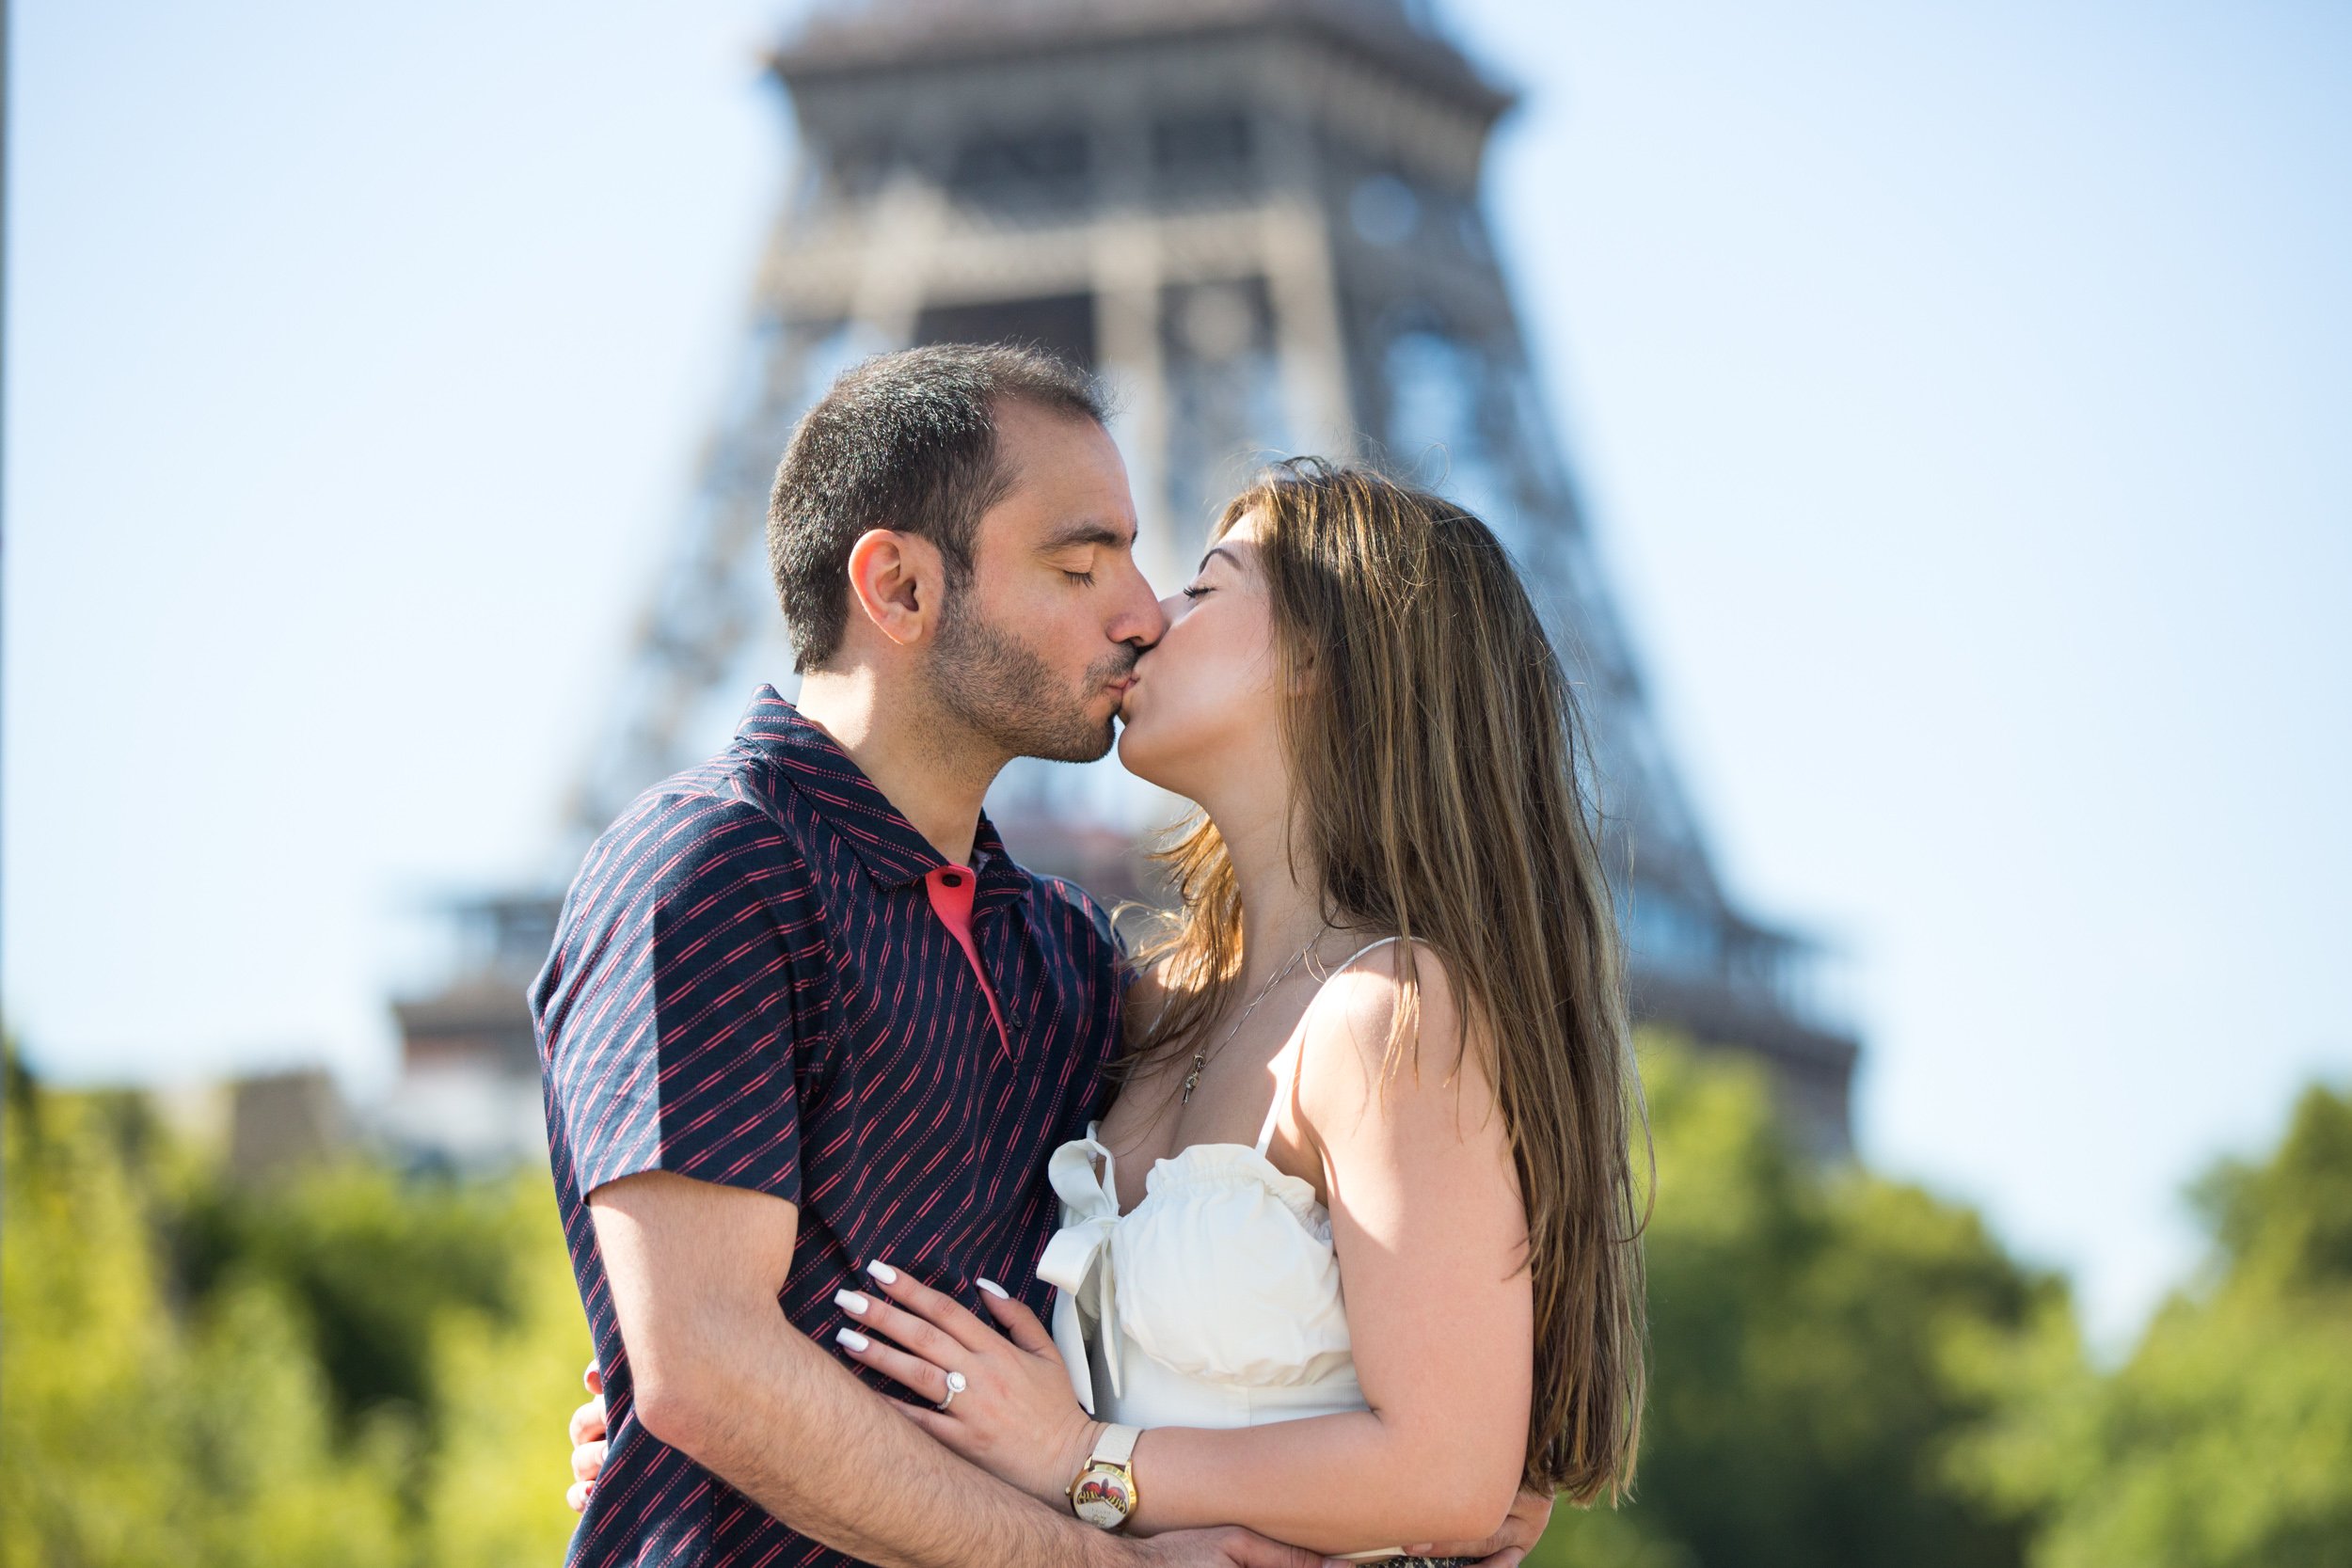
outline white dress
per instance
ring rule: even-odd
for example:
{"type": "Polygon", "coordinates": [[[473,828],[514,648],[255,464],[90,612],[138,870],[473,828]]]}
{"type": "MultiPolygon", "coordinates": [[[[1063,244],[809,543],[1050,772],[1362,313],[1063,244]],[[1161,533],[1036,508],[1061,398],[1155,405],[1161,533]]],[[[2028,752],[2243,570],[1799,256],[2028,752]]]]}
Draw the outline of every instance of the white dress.
{"type": "Polygon", "coordinates": [[[1049,1177],[1061,1201],[1061,1227],[1044,1251],[1037,1275],[1057,1286],[1051,1330],[1082,1406],[1098,1418],[1139,1427],[1172,1426],[1222,1429],[1368,1409],[1356,1374],[1328,1214],[1308,1182],[1275,1166],[1265,1153],[1299,1053],[1294,1050],[1254,1145],[1196,1143],[1154,1163],[1136,1208],[1119,1212],[1113,1157],[1089,1126],[1087,1136],[1062,1144],[1050,1157],[1049,1177]]]}

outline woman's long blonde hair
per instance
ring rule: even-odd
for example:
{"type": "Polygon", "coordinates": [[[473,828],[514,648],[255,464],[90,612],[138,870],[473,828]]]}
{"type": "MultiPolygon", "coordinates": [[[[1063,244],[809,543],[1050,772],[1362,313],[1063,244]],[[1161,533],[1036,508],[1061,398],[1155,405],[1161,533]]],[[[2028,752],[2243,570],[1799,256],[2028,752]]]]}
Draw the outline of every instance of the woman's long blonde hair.
{"type": "MultiPolygon", "coordinates": [[[[1291,853],[1320,875],[1327,920],[1424,942],[1444,960],[1466,1026],[1498,1091],[1527,1212],[1534,1312],[1534,1402],[1523,1474],[1527,1485],[1585,1503],[1627,1490],[1634,1470],[1645,1382],[1645,1301],[1632,1142],[1647,1136],[1629,1045],[1619,935],[1602,867],[1572,690],[1518,571],[1489,528],[1456,505],[1363,469],[1295,458],[1269,470],[1224,509],[1218,537],[1253,511],[1263,518],[1257,554],[1268,588],[1279,671],[1292,691],[1284,736],[1300,808],[1291,853]]],[[[1168,981],[1169,1004],[1123,1067],[1128,1069],[1184,1052],[1228,1006],[1243,962],[1239,891],[1223,839],[1200,816],[1158,852],[1181,901],[1167,931],[1137,953],[1168,981]]],[[[1418,994],[1411,965],[1402,965],[1399,1016],[1384,1071],[1392,1074],[1417,1034],[1418,994]]]]}

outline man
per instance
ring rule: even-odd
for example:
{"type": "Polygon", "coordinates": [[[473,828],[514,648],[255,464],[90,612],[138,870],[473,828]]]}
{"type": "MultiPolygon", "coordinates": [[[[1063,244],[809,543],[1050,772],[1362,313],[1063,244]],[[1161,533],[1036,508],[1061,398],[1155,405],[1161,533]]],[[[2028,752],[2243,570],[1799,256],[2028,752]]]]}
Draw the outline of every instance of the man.
{"type": "Polygon", "coordinates": [[[953,1456],[890,1408],[877,1378],[832,1352],[833,1296],[872,1260],[898,1264],[966,1300],[984,1276],[1047,1310],[1034,1265],[1057,1219],[1045,1156],[1100,1111],[1099,1069],[1119,1048],[1120,970],[1106,919],[1080,892],[1015,866],[979,807],[992,779],[1016,754],[1081,762],[1104,755],[1129,672],[1167,624],[1134,561],[1134,504],[1093,385],[1057,359],[1009,347],[946,346],[882,356],[846,373],[795,431],[771,500],[770,557],[803,682],[797,708],[763,688],[726,752],[650,790],[596,842],[566,900],[553,953],[531,992],[546,1075],[551,1154],[571,1256],[603,1372],[610,1443],[569,1555],[574,1565],[1147,1564],[1311,1568],[1316,1557],[1232,1528],[1126,1540],[1054,1512],[953,1456]]]}

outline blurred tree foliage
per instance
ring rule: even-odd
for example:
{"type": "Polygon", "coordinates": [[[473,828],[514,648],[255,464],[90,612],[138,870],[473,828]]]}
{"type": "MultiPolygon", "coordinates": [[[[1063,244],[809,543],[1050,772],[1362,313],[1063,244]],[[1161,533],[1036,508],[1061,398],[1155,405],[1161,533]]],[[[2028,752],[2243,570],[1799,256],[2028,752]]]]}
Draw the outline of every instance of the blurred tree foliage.
{"type": "Polygon", "coordinates": [[[568,1531],[561,1433],[589,1349],[543,1173],[486,1185],[412,1181],[363,1166],[319,1172],[270,1193],[242,1193],[168,1134],[137,1096],[45,1091],[9,1053],[7,1064],[0,1261],[0,1568],[124,1568],[151,1564],[360,1568],[560,1562],[568,1531]]]}
{"type": "Polygon", "coordinates": [[[1780,1133],[1765,1078],[1749,1062],[1648,1037],[1641,1053],[1657,1154],[1656,1206],[1647,1232],[1653,1371],[1635,1498],[1614,1510],[1560,1511],[1530,1568],[1816,1568],[1901,1563],[1908,1568],[2003,1568],[2025,1560],[2024,1525],[1947,1474],[1946,1452],[1956,1434],[1991,1414],[1999,1395],[1947,1370],[1947,1348],[1958,1338],[2015,1332],[2045,1311],[2065,1312],[2062,1285],[2009,1259],[1973,1212],[1852,1167],[1824,1170],[1790,1150],[1780,1133]]]}
{"type": "Polygon", "coordinates": [[[2123,1563],[2157,1568],[2352,1568],[2352,1096],[2313,1085],[2298,1100],[2283,1142],[2265,1164],[2222,1163],[2192,1191],[2214,1244],[2202,1275],[2161,1307],[2131,1358],[2110,1377],[2088,1370],[2071,1322],[2044,1314],[2029,1334],[1967,1345],[1957,1363],[1979,1387],[2002,1391],[2001,1415],[1956,1452],[1954,1472],[2034,1528],[2033,1568],[2096,1568],[2123,1563]]]}
{"type": "MultiPolygon", "coordinates": [[[[1763,1078],[1741,1062],[1651,1039],[1643,1050],[1658,1150],[1658,1207],[1648,1231],[1654,1370],[1638,1497],[1618,1510],[1562,1511],[1530,1568],[2352,1568],[2352,1098],[2313,1088],[2268,1161],[2221,1166],[2196,1189],[2216,1243],[2209,1267],[2160,1312],[2129,1362],[2105,1374],[2085,1357],[2062,1285],[2010,1259],[1971,1212],[1855,1168],[1820,1168],[1782,1144],[1763,1078]]],[[[137,1096],[46,1091],[8,1058],[0,1298],[0,1567],[506,1568],[560,1562],[569,1530],[562,1431],[589,1349],[544,1172],[487,1183],[410,1180],[367,1165],[317,1171],[263,1192],[239,1189],[168,1132],[137,1096]]]]}
{"type": "Polygon", "coordinates": [[[2352,1097],[2314,1085],[2301,1097],[2281,1147],[2261,1164],[2224,1163],[2192,1191],[2215,1244],[2202,1276],[2162,1307],[2126,1365],[2105,1373],[2086,1355],[2068,1297],[2058,1281],[2009,1259],[1970,1212],[1855,1168],[1819,1169],[1792,1157],[1776,1133],[1764,1081],[1743,1065],[1653,1040],[1643,1053],[1658,1151],[1658,1209],[1648,1232],[1654,1371],[1637,1499],[1616,1510],[1560,1513],[1530,1568],[1777,1568],[1781,1565],[2017,1564],[2042,1568],[2352,1568],[2352,1097]]]}

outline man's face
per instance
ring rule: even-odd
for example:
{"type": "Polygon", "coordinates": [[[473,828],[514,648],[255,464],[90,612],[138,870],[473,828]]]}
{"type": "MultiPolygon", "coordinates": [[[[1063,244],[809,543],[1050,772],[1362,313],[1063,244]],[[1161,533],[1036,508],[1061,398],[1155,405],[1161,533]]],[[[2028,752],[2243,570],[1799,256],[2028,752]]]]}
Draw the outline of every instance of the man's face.
{"type": "Polygon", "coordinates": [[[977,521],[972,581],[945,601],[930,660],[931,684],[944,706],[1008,753],[1082,763],[1105,755],[1114,738],[1113,721],[1137,657],[1166,630],[1167,619],[1133,560],[1136,522],[1124,466],[1107,433],[1090,420],[1015,403],[997,414],[997,451],[1011,476],[1010,489],[977,521]]]}

